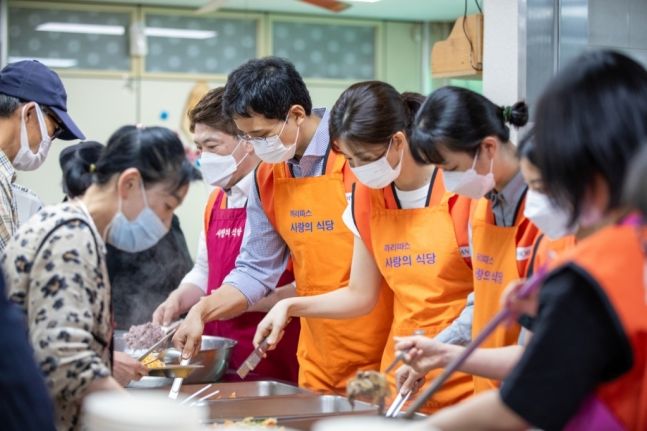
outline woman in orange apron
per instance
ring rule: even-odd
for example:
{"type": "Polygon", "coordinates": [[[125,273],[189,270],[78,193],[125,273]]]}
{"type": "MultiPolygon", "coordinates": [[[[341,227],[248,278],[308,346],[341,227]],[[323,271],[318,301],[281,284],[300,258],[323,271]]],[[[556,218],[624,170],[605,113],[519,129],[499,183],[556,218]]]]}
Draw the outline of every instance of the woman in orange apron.
{"type": "MultiPolygon", "coordinates": [[[[442,168],[447,190],[476,200],[473,207],[470,224],[472,266],[473,264],[474,294],[468,303],[474,307],[467,308],[455,325],[471,325],[471,335],[478,334],[498,310],[501,293],[510,282],[525,277],[533,246],[540,231],[523,215],[527,189],[520,172],[520,163],[515,147],[510,141],[510,130],[508,126],[522,127],[528,119],[527,106],[521,101],[510,107],[501,107],[479,94],[459,87],[445,87],[437,90],[428,97],[417,114],[411,144],[412,156],[419,163],[436,165],[442,168]]],[[[484,347],[501,347],[517,344],[520,330],[519,324],[497,329],[484,343],[484,347]]],[[[496,387],[497,381],[474,377],[475,392],[496,387]]],[[[471,339],[468,335],[464,340],[457,344],[465,344],[471,339]]]]}
{"type": "MultiPolygon", "coordinates": [[[[570,225],[570,213],[552,204],[544,191],[541,173],[538,167],[531,132],[521,140],[518,150],[521,161],[521,172],[528,189],[524,215],[540,229],[541,233],[534,246],[528,268],[528,277],[536,269],[545,268],[561,254],[575,245],[574,229],[570,225]]],[[[503,380],[515,366],[524,351],[524,347],[530,339],[533,319],[537,311],[536,296],[522,304],[514,294],[522,283],[513,283],[504,292],[502,302],[515,301],[517,307],[526,311],[518,318],[522,328],[519,344],[496,348],[481,348],[476,350],[459,369],[463,372],[488,379],[503,380]]],[[[437,368],[444,368],[464,351],[464,347],[440,342],[423,336],[412,336],[399,339],[395,347],[397,351],[408,353],[407,360],[408,365],[399,370],[399,374],[411,373],[415,378],[437,368]],[[410,372],[406,367],[411,367],[414,372],[410,372]]],[[[403,384],[405,391],[412,383],[412,377],[403,384]]]]}
{"type": "MultiPolygon", "coordinates": [[[[377,300],[384,284],[394,293],[393,315],[388,342],[382,360],[382,370],[394,360],[393,337],[408,335],[420,330],[432,337],[454,321],[466,304],[466,297],[472,290],[472,275],[469,263],[467,226],[470,200],[445,191],[441,171],[433,166],[420,166],[413,161],[408,146],[411,123],[423,97],[415,94],[400,95],[391,85],[377,81],[354,84],[343,93],[332,109],[330,122],[331,140],[348,161],[359,182],[354,185],[352,201],[344,215],[344,222],[355,235],[352,269],[348,287],[323,295],[288,299],[279,303],[259,325],[256,341],[268,335],[270,343],[275,344],[284,324],[291,316],[324,317],[331,319],[342,319],[367,313],[377,300]]],[[[470,376],[456,374],[426,407],[429,412],[455,403],[471,394],[474,388],[470,376]]],[[[395,381],[390,374],[390,383],[395,389],[395,381]]],[[[427,378],[432,378],[438,373],[431,373],[427,378]]]]}
{"type": "Polygon", "coordinates": [[[533,328],[534,334],[522,357],[499,391],[482,394],[430,418],[431,425],[444,430],[461,429],[515,429],[538,428],[549,430],[647,430],[647,309],[645,269],[647,236],[643,221],[622,205],[622,190],[629,165],[635,158],[638,162],[636,174],[629,176],[630,195],[642,212],[647,175],[647,71],[632,59],[609,50],[585,53],[560,72],[550,84],[537,105],[535,131],[537,156],[546,193],[557,206],[571,209],[571,222],[589,234],[556,262],[554,268],[545,278],[539,294],[539,307],[533,328]]]}

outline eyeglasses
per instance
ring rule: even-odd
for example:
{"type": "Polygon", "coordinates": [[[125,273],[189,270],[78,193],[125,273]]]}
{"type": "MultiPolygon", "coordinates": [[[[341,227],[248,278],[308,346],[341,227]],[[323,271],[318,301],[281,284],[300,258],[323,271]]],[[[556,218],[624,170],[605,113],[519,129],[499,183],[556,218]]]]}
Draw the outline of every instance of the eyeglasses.
{"type": "MultiPolygon", "coordinates": [[[[280,136],[287,122],[287,117],[284,122],[277,124],[272,130],[272,132],[276,131],[276,130],[280,124],[281,128],[278,133],[271,133],[266,136],[262,137],[256,137],[246,134],[238,135],[239,139],[252,143],[260,144],[264,144],[268,143],[268,139],[273,138],[277,136],[280,136]]],[[[289,117],[289,112],[288,115],[289,117]]]]}
{"type": "Polygon", "coordinates": [[[43,113],[51,118],[54,123],[55,127],[55,129],[50,138],[53,140],[59,137],[65,129],[64,128],[61,121],[58,118],[53,112],[53,111],[45,107],[40,108],[42,109],[43,113]]]}

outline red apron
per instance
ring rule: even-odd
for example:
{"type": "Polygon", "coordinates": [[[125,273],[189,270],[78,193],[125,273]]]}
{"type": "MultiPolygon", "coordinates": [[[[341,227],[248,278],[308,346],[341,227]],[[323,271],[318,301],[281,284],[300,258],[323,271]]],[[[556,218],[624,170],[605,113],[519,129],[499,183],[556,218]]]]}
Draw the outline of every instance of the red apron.
{"type": "MultiPolygon", "coordinates": [[[[246,219],[246,208],[227,208],[226,195],[223,190],[217,188],[212,192],[205,214],[205,233],[209,265],[208,295],[220,287],[224,279],[234,268],[242,243],[246,219]]],[[[245,380],[273,378],[296,383],[298,378],[298,366],[296,351],[299,335],[299,319],[294,319],[286,328],[284,338],[275,351],[268,352],[267,356],[245,380]]],[[[257,326],[265,315],[260,312],[247,312],[233,319],[212,321],[205,325],[205,334],[225,337],[235,339],[238,343],[231,353],[230,368],[237,369],[253,350],[252,342],[257,326]]],[[[294,280],[291,271],[286,271],[279,281],[278,286],[282,286],[294,280]]]]}

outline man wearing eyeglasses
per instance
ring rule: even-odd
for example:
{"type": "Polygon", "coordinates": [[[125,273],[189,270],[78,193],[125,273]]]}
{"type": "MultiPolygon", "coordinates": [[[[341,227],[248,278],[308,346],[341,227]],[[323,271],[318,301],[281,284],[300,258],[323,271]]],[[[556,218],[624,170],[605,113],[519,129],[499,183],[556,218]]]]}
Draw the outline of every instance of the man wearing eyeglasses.
{"type": "Polygon", "coordinates": [[[56,73],[34,59],[9,64],[0,71],[0,252],[4,250],[6,244],[18,227],[19,223],[15,197],[13,191],[12,184],[15,179],[15,170],[30,171],[39,168],[46,158],[52,141],[57,138],[65,140],[85,139],[83,134],[67,113],[67,95],[62,82],[56,73]]]}

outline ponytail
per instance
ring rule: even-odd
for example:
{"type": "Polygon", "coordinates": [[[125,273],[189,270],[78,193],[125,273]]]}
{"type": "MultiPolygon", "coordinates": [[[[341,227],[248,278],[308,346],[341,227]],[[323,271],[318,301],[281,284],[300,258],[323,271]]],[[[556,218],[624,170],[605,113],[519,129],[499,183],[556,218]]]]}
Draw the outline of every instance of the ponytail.
{"type": "Polygon", "coordinates": [[[93,181],[93,171],[104,147],[101,143],[93,141],[85,141],[77,144],[65,147],[61,152],[59,156],[59,163],[62,170],[62,185],[65,195],[71,198],[82,196],[93,181]]]}
{"type": "Polygon", "coordinates": [[[475,92],[463,88],[448,86],[434,91],[422,104],[414,121],[411,144],[412,156],[417,162],[425,164],[442,164],[444,160],[437,148],[441,146],[452,152],[464,152],[474,156],[484,138],[494,136],[504,143],[509,142],[510,136],[510,129],[508,125],[518,128],[524,126],[528,120],[528,107],[525,102],[520,101],[511,106],[498,106],[485,97],[475,92]]]}

